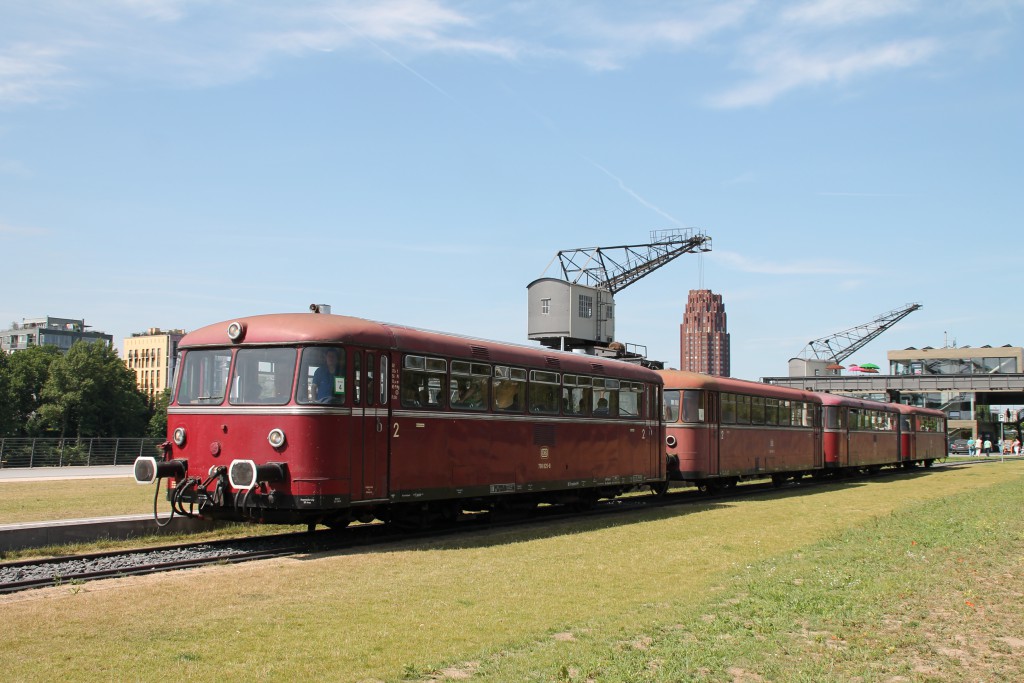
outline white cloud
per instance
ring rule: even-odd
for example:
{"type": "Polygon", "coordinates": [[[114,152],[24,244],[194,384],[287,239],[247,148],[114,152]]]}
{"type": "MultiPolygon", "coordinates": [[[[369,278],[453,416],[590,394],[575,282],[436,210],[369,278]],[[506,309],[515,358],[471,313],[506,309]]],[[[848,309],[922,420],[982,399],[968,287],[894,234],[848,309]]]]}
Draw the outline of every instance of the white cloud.
{"type": "Polygon", "coordinates": [[[32,43],[17,43],[0,52],[0,105],[23,104],[35,103],[45,99],[52,90],[70,85],[73,81],[65,75],[68,71],[64,63],[68,51],[57,46],[32,43]]]}
{"type": "Polygon", "coordinates": [[[708,103],[717,108],[735,108],[768,104],[783,94],[800,87],[842,83],[857,77],[863,77],[876,72],[907,68],[924,63],[938,52],[940,47],[937,41],[929,39],[905,40],[842,53],[835,51],[825,54],[808,54],[792,48],[771,48],[762,52],[755,50],[750,56],[750,69],[758,74],[754,79],[709,98],[708,103]]]}
{"type": "Polygon", "coordinates": [[[914,0],[813,0],[784,9],[781,15],[782,20],[799,24],[825,26],[835,26],[909,13],[918,10],[920,3],[914,0]]]}

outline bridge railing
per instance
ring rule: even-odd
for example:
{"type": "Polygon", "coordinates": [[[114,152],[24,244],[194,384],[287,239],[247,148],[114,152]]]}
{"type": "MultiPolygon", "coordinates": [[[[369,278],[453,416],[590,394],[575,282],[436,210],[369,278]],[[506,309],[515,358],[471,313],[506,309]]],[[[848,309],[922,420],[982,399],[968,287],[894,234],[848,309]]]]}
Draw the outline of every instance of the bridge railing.
{"type": "Polygon", "coordinates": [[[0,438],[0,468],[129,465],[140,455],[157,455],[159,446],[165,440],[160,438],[99,438],[77,439],[41,438],[0,438]]]}

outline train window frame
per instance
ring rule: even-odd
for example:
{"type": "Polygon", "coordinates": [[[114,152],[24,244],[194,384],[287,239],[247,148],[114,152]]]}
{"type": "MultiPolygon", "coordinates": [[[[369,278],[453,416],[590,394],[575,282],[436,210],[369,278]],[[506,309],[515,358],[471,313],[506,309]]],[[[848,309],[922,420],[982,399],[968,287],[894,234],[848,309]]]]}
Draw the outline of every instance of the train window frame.
{"type": "Polygon", "coordinates": [[[618,391],[620,387],[620,381],[612,378],[593,378],[593,386],[591,410],[592,416],[599,417],[618,417],[618,391]],[[601,406],[601,401],[605,401],[605,405],[601,406]]]}
{"type": "Polygon", "coordinates": [[[785,399],[777,399],[778,420],[777,424],[780,426],[790,426],[792,423],[792,401],[785,399]]]}
{"type": "Polygon", "coordinates": [[[778,426],[779,424],[779,399],[771,397],[767,397],[765,400],[765,425],[778,426]]]}
{"type": "Polygon", "coordinates": [[[737,415],[736,408],[736,395],[729,392],[722,392],[720,395],[720,422],[723,424],[736,424],[737,415]]]}
{"type": "Polygon", "coordinates": [[[662,421],[666,423],[675,423],[679,421],[681,413],[682,390],[678,389],[664,389],[662,396],[662,421]]]}
{"type": "Polygon", "coordinates": [[[353,392],[353,404],[356,406],[362,406],[362,389],[361,385],[362,377],[361,368],[363,355],[362,351],[356,351],[353,355],[353,372],[351,385],[353,392]]]}
{"type": "Polygon", "coordinates": [[[687,389],[682,391],[682,398],[680,412],[680,417],[683,423],[703,423],[705,418],[704,401],[705,391],[697,389],[687,389]]]}
{"type": "Polygon", "coordinates": [[[294,347],[282,347],[245,347],[237,350],[232,366],[228,404],[234,406],[252,406],[285,405],[292,401],[297,364],[298,349],[294,347]]]}
{"type": "Polygon", "coordinates": [[[564,414],[574,416],[588,416],[591,404],[592,382],[591,377],[569,374],[562,374],[562,397],[564,414]]]}
{"type": "Polygon", "coordinates": [[[559,373],[550,371],[530,370],[527,394],[528,413],[539,414],[556,415],[560,413],[561,403],[561,383],[559,373]]]}
{"type": "Polygon", "coordinates": [[[751,424],[751,404],[749,395],[737,394],[736,397],[736,424],[751,424]]]}
{"type": "Polygon", "coordinates": [[[765,425],[765,401],[764,397],[758,396],[750,396],[750,424],[755,425],[765,425]]]}
{"type": "Polygon", "coordinates": [[[403,358],[400,382],[400,403],[403,408],[441,409],[445,407],[445,398],[448,388],[447,361],[443,359],[411,354],[406,354],[403,358]]]}
{"type": "Polygon", "coordinates": [[[344,405],[346,398],[348,385],[347,378],[347,357],[345,347],[331,345],[329,346],[309,346],[302,348],[299,363],[299,378],[296,384],[296,402],[302,405],[344,405]],[[333,392],[326,400],[316,398],[315,377],[321,368],[325,369],[324,356],[327,350],[334,350],[338,355],[338,371],[334,373],[333,392]]]}
{"type": "Polygon", "coordinates": [[[633,419],[640,418],[643,413],[643,384],[634,382],[622,381],[618,393],[619,416],[629,419],[633,419]]]}
{"type": "Polygon", "coordinates": [[[389,364],[389,358],[386,352],[382,351],[380,357],[380,372],[378,385],[379,397],[378,403],[382,406],[388,404],[389,364]]]}
{"type": "Polygon", "coordinates": [[[491,365],[460,360],[452,360],[450,364],[450,376],[449,385],[451,389],[449,404],[451,408],[460,410],[481,411],[486,411],[489,400],[489,387],[492,370],[491,365]]]}
{"type": "Polygon", "coordinates": [[[182,374],[177,391],[188,390],[187,400],[183,401],[180,395],[176,398],[179,405],[222,405],[227,397],[233,359],[232,349],[191,349],[185,352],[180,366],[182,374]],[[215,392],[211,393],[207,386],[221,384],[219,395],[215,392]],[[194,384],[198,384],[193,393],[192,389],[194,384]]]}
{"type": "Polygon", "coordinates": [[[522,413],[526,402],[525,398],[527,386],[527,371],[522,368],[500,365],[494,365],[494,375],[491,380],[491,406],[493,411],[505,413],[522,413]],[[506,392],[513,390],[510,396],[506,392]]]}

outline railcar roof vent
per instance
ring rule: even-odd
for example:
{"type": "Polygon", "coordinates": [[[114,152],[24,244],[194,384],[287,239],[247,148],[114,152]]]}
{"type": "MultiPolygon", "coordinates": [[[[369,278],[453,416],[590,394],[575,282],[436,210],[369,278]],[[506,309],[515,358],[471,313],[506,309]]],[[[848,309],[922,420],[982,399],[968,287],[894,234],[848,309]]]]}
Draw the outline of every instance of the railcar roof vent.
{"type": "Polygon", "coordinates": [[[471,345],[471,354],[473,358],[483,360],[490,360],[489,350],[485,347],[475,345],[471,345]]]}
{"type": "Polygon", "coordinates": [[[605,371],[603,364],[591,362],[591,366],[594,372],[601,373],[603,374],[605,371]]]}
{"type": "Polygon", "coordinates": [[[550,368],[559,369],[561,368],[560,359],[548,356],[545,356],[546,366],[550,368]]]}

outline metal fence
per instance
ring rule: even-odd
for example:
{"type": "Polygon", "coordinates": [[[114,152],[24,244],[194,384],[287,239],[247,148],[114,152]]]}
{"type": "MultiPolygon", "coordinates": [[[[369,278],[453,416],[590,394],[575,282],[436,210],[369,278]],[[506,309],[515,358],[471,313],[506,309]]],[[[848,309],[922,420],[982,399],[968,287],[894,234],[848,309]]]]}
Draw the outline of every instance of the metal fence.
{"type": "Polygon", "coordinates": [[[158,447],[165,440],[158,438],[101,438],[79,439],[39,438],[0,438],[0,468],[127,465],[132,464],[139,455],[157,455],[158,447]]]}

